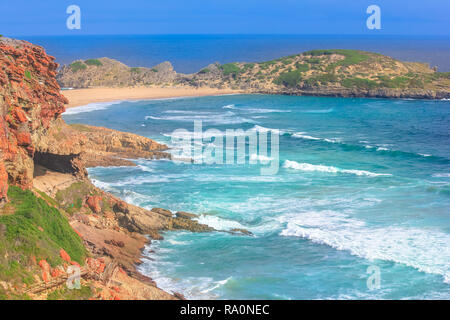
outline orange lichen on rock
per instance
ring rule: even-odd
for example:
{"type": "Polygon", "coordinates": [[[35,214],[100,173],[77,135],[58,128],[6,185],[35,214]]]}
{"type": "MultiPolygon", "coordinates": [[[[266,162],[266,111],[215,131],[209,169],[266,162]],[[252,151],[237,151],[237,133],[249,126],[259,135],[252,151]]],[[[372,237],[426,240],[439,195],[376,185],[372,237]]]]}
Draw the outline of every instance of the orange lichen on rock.
{"type": "Polygon", "coordinates": [[[25,41],[15,40],[3,37],[0,41],[0,170],[0,202],[7,200],[6,195],[8,184],[13,184],[25,188],[31,188],[34,168],[33,158],[35,151],[40,149],[37,144],[42,142],[46,131],[51,125],[65,110],[66,99],[60,92],[60,87],[56,81],[55,76],[58,65],[53,57],[46,54],[43,48],[31,44],[25,41]]]}
{"type": "Polygon", "coordinates": [[[63,249],[60,250],[60,255],[63,260],[70,263],[71,262],[71,258],[69,254],[63,249]]]}
{"type": "Polygon", "coordinates": [[[101,196],[89,196],[86,201],[86,203],[91,210],[95,213],[101,213],[102,209],[101,204],[102,199],[101,196]]]}

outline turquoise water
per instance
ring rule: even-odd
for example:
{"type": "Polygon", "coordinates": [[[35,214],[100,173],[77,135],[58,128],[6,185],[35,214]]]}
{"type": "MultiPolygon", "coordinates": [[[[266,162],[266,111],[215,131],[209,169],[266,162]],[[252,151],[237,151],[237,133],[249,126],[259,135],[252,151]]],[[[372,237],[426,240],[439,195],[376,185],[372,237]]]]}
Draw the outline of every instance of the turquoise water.
{"type": "Polygon", "coordinates": [[[193,120],[203,120],[203,128],[231,129],[280,130],[279,171],[274,175],[260,175],[261,164],[196,164],[178,161],[157,161],[137,160],[137,167],[91,168],[89,173],[95,184],[134,204],[149,208],[156,206],[201,214],[199,221],[223,231],[238,227],[250,230],[255,235],[250,237],[221,233],[166,232],[164,241],[155,241],[145,252],[147,258],[139,268],[155,280],[164,289],[182,292],[189,298],[212,299],[412,299],[450,299],[450,101],[436,101],[299,97],[259,95],[232,95],[227,96],[93,104],[70,110],[63,117],[70,123],[84,123],[133,132],[173,146],[170,134],[178,127],[193,131],[193,120]],[[379,287],[368,286],[368,267],[379,268],[379,287]]]}

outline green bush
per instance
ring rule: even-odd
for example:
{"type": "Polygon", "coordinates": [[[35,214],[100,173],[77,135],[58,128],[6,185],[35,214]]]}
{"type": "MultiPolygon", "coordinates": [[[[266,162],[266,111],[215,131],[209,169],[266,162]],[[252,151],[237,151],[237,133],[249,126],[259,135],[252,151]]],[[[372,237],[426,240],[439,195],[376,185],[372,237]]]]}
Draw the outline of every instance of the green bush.
{"type": "Polygon", "coordinates": [[[241,68],[235,63],[228,63],[223,65],[222,64],[221,68],[224,75],[231,75],[235,76],[241,72],[241,68]]]}
{"type": "Polygon", "coordinates": [[[279,85],[283,85],[287,87],[293,88],[297,86],[303,78],[300,70],[296,70],[294,71],[286,72],[279,75],[274,81],[275,84],[279,85]]]}
{"type": "Polygon", "coordinates": [[[87,67],[84,63],[80,61],[77,61],[70,64],[70,67],[73,72],[77,72],[78,71],[87,69],[87,67]]]}
{"type": "Polygon", "coordinates": [[[201,70],[197,73],[201,74],[205,74],[210,72],[210,69],[206,68],[205,68],[201,70]]]}
{"type": "Polygon", "coordinates": [[[85,60],[85,64],[91,66],[102,66],[103,64],[97,59],[87,59],[89,60],[85,60]]]}
{"type": "Polygon", "coordinates": [[[297,62],[295,65],[296,69],[301,72],[305,72],[309,70],[310,69],[308,64],[304,64],[304,63],[297,62]]]}
{"type": "Polygon", "coordinates": [[[342,81],[342,85],[345,87],[350,88],[357,87],[355,88],[366,89],[372,89],[378,87],[379,87],[378,83],[372,80],[362,78],[358,78],[354,77],[356,78],[347,78],[342,81]]]}
{"type": "Polygon", "coordinates": [[[131,69],[130,67],[130,72],[133,73],[134,73],[138,74],[142,72],[142,70],[138,67],[132,67],[131,69]]]}

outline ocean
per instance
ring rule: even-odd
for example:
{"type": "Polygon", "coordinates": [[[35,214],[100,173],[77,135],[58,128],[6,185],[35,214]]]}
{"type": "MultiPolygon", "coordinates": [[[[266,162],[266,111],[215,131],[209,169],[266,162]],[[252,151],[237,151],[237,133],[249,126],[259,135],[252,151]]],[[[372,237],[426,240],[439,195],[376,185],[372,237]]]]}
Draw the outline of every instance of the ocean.
{"type": "Polygon", "coordinates": [[[55,56],[58,63],[67,64],[79,59],[106,57],[116,59],[132,67],[150,67],[165,61],[170,61],[178,73],[191,73],[196,72],[214,62],[226,63],[231,62],[261,62],[314,49],[355,49],[371,51],[391,56],[404,61],[415,61],[429,63],[432,67],[437,65],[439,71],[450,71],[450,36],[433,36],[345,35],[119,35],[112,36],[41,36],[27,37],[23,39],[44,47],[49,54],[55,56]]]}
{"type": "MultiPolygon", "coordinates": [[[[210,299],[450,299],[450,101],[400,100],[353,98],[304,97],[269,95],[229,95],[224,96],[97,103],[67,111],[63,118],[69,123],[82,123],[137,133],[173,147],[172,152],[178,152],[180,146],[174,142],[176,129],[194,130],[194,120],[202,121],[203,130],[216,129],[223,133],[226,129],[238,129],[279,134],[279,157],[271,157],[280,165],[277,174],[261,175],[261,168],[266,165],[260,160],[255,164],[211,164],[164,160],[158,161],[136,160],[137,167],[89,168],[89,175],[95,185],[129,202],[146,208],[159,207],[196,213],[199,221],[220,230],[242,228],[253,232],[253,237],[220,232],[205,233],[165,232],[163,241],[154,241],[144,252],[145,257],[138,270],[154,279],[162,289],[184,293],[187,298],[210,299]]],[[[219,141],[207,138],[199,144],[205,148],[219,141]]],[[[247,159],[265,160],[249,154],[247,159]]]]}

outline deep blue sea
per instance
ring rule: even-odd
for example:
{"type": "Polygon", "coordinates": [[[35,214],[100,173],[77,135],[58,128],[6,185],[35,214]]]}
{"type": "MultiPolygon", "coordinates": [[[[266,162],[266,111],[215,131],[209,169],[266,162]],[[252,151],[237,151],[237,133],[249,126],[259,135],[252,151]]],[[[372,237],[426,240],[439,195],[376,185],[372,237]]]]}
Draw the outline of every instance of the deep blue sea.
{"type": "MultiPolygon", "coordinates": [[[[450,101],[438,101],[302,97],[267,95],[229,95],[212,97],[169,99],[94,104],[70,110],[64,115],[66,122],[91,124],[135,133],[152,138],[173,147],[172,152],[178,152],[174,130],[183,128],[192,132],[194,128],[193,120],[202,121],[203,129],[238,129],[279,133],[279,171],[273,175],[261,175],[261,160],[254,164],[211,164],[164,160],[160,161],[138,160],[136,167],[91,168],[88,173],[96,185],[132,203],[147,208],[160,207],[200,214],[199,221],[221,230],[244,228],[252,232],[253,237],[217,232],[210,233],[166,232],[164,241],[154,241],[144,254],[148,257],[138,269],[154,279],[162,289],[181,292],[189,298],[217,299],[450,299],[450,101]]],[[[205,148],[218,141],[207,138],[199,144],[205,148]]]]}
{"type": "Polygon", "coordinates": [[[196,72],[213,62],[225,63],[230,62],[261,62],[313,49],[355,49],[371,51],[391,56],[400,60],[426,62],[433,66],[438,66],[439,71],[450,71],[450,36],[399,36],[377,35],[370,36],[354,35],[123,35],[115,36],[75,36],[25,37],[25,40],[44,46],[49,54],[54,55],[59,63],[66,64],[79,59],[106,57],[117,59],[132,67],[144,66],[151,67],[164,61],[170,61],[177,72],[184,73],[196,72]]]}

